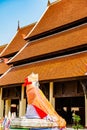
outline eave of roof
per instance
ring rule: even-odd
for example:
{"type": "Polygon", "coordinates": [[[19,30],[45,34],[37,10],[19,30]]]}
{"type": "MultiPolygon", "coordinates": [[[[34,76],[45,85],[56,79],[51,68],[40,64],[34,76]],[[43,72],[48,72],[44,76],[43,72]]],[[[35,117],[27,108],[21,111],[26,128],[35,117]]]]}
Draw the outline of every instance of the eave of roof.
{"type": "Polygon", "coordinates": [[[4,62],[0,62],[0,75],[6,72],[10,67],[10,64],[9,66],[5,63],[4,62]]]}
{"type": "Polygon", "coordinates": [[[29,33],[26,37],[26,39],[30,38],[31,37],[42,33],[53,29],[67,24],[83,18],[86,17],[87,17],[87,0],[60,0],[62,1],[55,2],[48,7],[47,8],[46,12],[43,15],[32,30],[29,33]]]}
{"type": "Polygon", "coordinates": [[[24,37],[30,32],[28,31],[32,31],[31,30],[34,26],[36,23],[32,23],[34,24],[31,24],[27,26],[20,28],[16,33],[16,34],[12,39],[10,43],[5,47],[7,48],[3,48],[5,49],[0,53],[0,57],[4,57],[13,53],[15,53],[19,51],[26,43],[26,40],[25,42],[24,37]]]}
{"type": "Polygon", "coordinates": [[[23,83],[25,78],[30,74],[33,73],[31,72],[38,73],[39,75],[39,81],[43,81],[54,80],[68,78],[76,77],[85,76],[85,75],[87,71],[87,52],[82,52],[84,53],[80,53],[64,57],[56,58],[43,61],[38,62],[25,65],[22,66],[14,67],[5,75],[1,77],[0,81],[0,85],[1,87],[7,85],[23,83]]]}
{"type": "Polygon", "coordinates": [[[31,58],[37,56],[39,57],[41,55],[48,54],[54,52],[56,52],[67,49],[74,47],[77,47],[81,45],[87,44],[87,24],[80,26],[76,28],[70,29],[72,30],[67,30],[67,31],[59,33],[60,34],[53,35],[49,37],[43,38],[45,39],[40,39],[36,41],[28,43],[30,44],[22,48],[10,61],[8,61],[9,64],[13,63],[17,61],[20,62],[22,60],[31,58]]]}

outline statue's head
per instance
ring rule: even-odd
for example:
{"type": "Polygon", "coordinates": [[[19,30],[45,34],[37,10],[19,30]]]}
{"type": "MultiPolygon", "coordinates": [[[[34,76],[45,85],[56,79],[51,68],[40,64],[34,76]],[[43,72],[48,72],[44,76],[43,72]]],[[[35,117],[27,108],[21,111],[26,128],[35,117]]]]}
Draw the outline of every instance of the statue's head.
{"type": "Polygon", "coordinates": [[[38,74],[36,74],[32,72],[28,77],[27,77],[29,82],[38,82],[38,74]]]}
{"type": "Polygon", "coordinates": [[[26,86],[30,84],[31,84],[36,87],[39,87],[38,76],[39,75],[32,72],[25,80],[24,86],[26,86]]]}
{"type": "Polygon", "coordinates": [[[28,77],[28,81],[33,83],[31,84],[36,87],[39,87],[38,76],[39,75],[32,72],[28,77]]]}

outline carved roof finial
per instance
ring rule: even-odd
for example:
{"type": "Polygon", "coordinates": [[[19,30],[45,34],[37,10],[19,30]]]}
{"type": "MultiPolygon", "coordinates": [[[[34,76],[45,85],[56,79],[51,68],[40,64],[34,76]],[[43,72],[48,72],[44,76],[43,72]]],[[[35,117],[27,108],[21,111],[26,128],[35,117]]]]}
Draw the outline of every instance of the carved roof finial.
{"type": "Polygon", "coordinates": [[[19,19],[18,21],[18,25],[17,30],[21,29],[20,28],[19,19]]]}
{"type": "Polygon", "coordinates": [[[51,4],[50,1],[51,0],[48,0],[47,6],[49,6],[51,4]]]}

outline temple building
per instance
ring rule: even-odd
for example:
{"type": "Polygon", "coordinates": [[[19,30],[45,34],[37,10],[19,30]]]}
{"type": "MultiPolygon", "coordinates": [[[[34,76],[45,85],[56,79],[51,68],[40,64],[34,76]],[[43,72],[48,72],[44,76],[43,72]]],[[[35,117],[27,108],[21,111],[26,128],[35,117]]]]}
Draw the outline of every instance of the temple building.
{"type": "MultiPolygon", "coordinates": [[[[10,43],[0,47],[1,51],[0,52],[0,61],[1,59],[0,66],[0,79],[5,75],[6,75],[9,70],[10,72],[10,70],[13,65],[9,65],[5,62],[8,62],[21,48],[22,47],[26,44],[26,40],[25,42],[24,38],[31,30],[35,24],[35,23],[20,28],[19,21],[18,24],[17,31],[15,35],[12,39],[10,43]]],[[[2,88],[0,88],[0,108],[2,108],[2,110],[0,110],[0,117],[7,115],[9,110],[9,103],[12,107],[10,108],[12,108],[12,112],[16,111],[16,113],[18,108],[19,102],[19,97],[21,96],[16,96],[18,95],[14,93],[19,93],[21,92],[17,92],[15,91],[19,91],[20,88],[16,90],[16,87],[12,88],[5,87],[5,90],[3,87],[3,94],[2,92],[2,88]],[[14,107],[16,102],[16,104],[17,104],[15,109],[14,107]]]]}
{"type": "Polygon", "coordinates": [[[87,0],[58,0],[52,3],[48,1],[48,5],[44,13],[40,19],[35,23],[30,25],[23,28],[19,28],[17,33],[10,43],[3,50],[0,55],[1,59],[6,58],[9,60],[5,63],[10,67],[0,78],[0,104],[5,108],[0,111],[0,116],[3,116],[7,114],[10,109],[12,113],[14,110],[17,116],[21,116],[25,115],[27,103],[26,98],[26,88],[23,87],[24,79],[33,72],[38,73],[39,77],[40,87],[57,112],[67,121],[67,124],[72,124],[72,113],[74,112],[79,115],[80,115],[81,119],[81,123],[87,128],[87,5],[87,0]],[[27,30],[25,34],[24,29],[27,30]],[[12,106],[15,104],[15,107],[12,106]]]}

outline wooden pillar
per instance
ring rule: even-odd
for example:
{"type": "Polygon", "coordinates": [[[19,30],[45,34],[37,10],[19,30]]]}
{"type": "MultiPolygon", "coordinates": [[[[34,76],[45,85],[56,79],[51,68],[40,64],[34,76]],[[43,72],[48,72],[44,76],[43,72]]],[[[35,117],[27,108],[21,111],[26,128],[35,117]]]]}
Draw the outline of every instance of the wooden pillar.
{"type": "Polygon", "coordinates": [[[2,118],[3,117],[4,105],[4,100],[2,100],[2,88],[0,88],[0,117],[2,118]]]}
{"type": "Polygon", "coordinates": [[[87,129],[87,93],[85,93],[85,126],[87,129]]]}
{"type": "Polygon", "coordinates": [[[26,111],[26,99],[24,99],[24,86],[22,86],[21,93],[21,99],[19,105],[19,117],[24,116],[26,111]]]}
{"type": "Polygon", "coordinates": [[[11,101],[12,100],[8,99],[5,101],[5,116],[8,116],[9,111],[11,110],[11,101]]]}
{"type": "Polygon", "coordinates": [[[87,92],[86,87],[87,81],[83,82],[80,82],[82,86],[85,98],[85,126],[87,129],[87,92]]]}
{"type": "Polygon", "coordinates": [[[53,98],[53,82],[50,82],[49,93],[49,100],[52,105],[53,105],[53,106],[55,110],[55,98],[53,98]]]}

